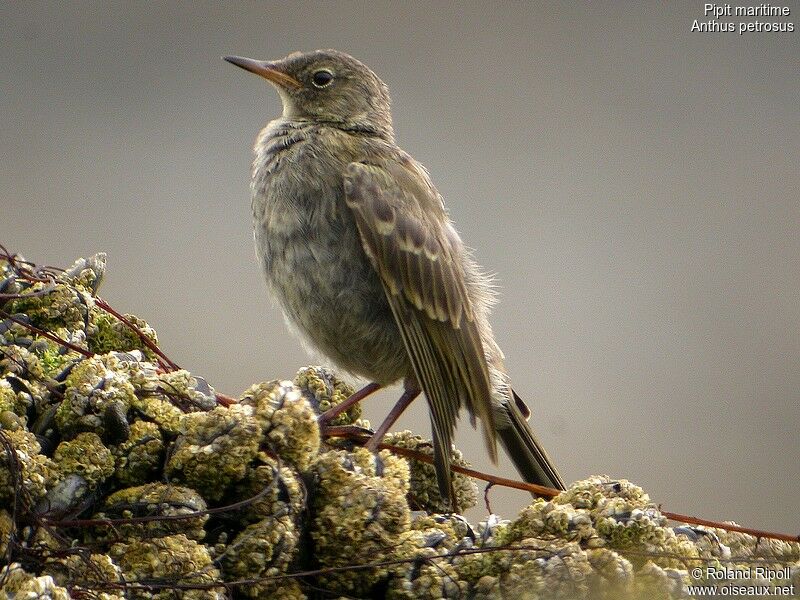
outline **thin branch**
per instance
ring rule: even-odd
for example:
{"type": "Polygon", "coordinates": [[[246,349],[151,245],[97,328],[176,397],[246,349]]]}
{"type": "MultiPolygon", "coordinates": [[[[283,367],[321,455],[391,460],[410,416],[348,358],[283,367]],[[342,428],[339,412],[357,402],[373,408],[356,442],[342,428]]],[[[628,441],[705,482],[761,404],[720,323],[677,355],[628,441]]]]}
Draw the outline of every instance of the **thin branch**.
{"type": "MultiPolygon", "coordinates": [[[[659,506],[660,513],[670,520],[691,524],[704,526],[749,534],[757,538],[765,538],[776,539],[789,542],[800,542],[800,535],[786,534],[744,527],[723,522],[699,518],[661,510],[659,506]]],[[[493,484],[531,492],[540,496],[553,497],[562,492],[558,490],[538,485],[500,477],[457,465],[451,464],[452,470],[493,484]]],[[[388,450],[396,454],[433,465],[433,458],[426,454],[405,448],[398,447],[381,443],[378,448],[388,450]]],[[[345,437],[364,444],[369,437],[357,432],[343,432],[335,437],[345,437]]]]}
{"type": "Polygon", "coordinates": [[[160,358],[159,362],[164,370],[178,370],[181,368],[165,355],[157,345],[150,339],[133,323],[123,315],[114,309],[105,301],[99,297],[95,297],[94,299],[97,306],[111,314],[122,322],[132,330],[140,339],[145,346],[156,354],[160,358]]]}

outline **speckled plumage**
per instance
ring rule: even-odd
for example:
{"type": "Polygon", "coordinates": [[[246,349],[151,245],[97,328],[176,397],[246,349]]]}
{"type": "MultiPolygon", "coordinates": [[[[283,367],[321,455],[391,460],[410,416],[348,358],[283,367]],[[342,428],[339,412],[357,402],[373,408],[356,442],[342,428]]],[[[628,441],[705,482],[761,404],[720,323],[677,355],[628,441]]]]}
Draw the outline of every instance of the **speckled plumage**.
{"type": "Polygon", "coordinates": [[[292,325],[310,342],[339,366],[353,373],[382,384],[390,384],[411,373],[411,366],[379,278],[362,249],[353,217],[344,200],[342,175],[348,163],[390,146],[384,140],[350,134],[326,125],[292,122],[282,118],[270,123],[260,134],[256,143],[252,182],[252,205],[256,253],[271,289],[292,325]],[[315,165],[300,177],[296,165],[308,162],[315,165]],[[365,339],[369,339],[369,352],[365,354],[365,339]]]}
{"type": "Polygon", "coordinates": [[[449,456],[455,424],[462,404],[480,422],[489,455],[495,460],[498,436],[526,480],[563,489],[563,482],[525,422],[526,408],[511,390],[503,363],[503,355],[493,338],[487,315],[494,300],[489,278],[483,275],[464,247],[426,170],[394,143],[388,89],[371,70],[345,53],[329,50],[295,55],[270,63],[235,57],[226,59],[273,82],[285,107],[282,117],[267,124],[256,140],[252,177],[252,203],[256,252],[270,287],[291,325],[308,341],[344,369],[384,385],[403,379],[408,391],[424,390],[431,410],[436,470],[442,495],[451,497],[449,456]]]}

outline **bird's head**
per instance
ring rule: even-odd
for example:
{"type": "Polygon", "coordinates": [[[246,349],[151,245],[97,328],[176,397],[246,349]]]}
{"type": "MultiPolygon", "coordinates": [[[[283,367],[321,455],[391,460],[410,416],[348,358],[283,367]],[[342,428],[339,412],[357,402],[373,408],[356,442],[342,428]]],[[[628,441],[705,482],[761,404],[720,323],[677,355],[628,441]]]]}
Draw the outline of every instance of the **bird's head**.
{"type": "Polygon", "coordinates": [[[328,123],[339,126],[367,131],[374,130],[376,134],[392,138],[392,128],[388,88],[367,66],[345,53],[334,50],[318,50],[313,52],[303,53],[297,52],[277,61],[263,61],[233,56],[223,57],[226,61],[265,78],[275,86],[283,103],[283,116],[289,119],[328,123]]]}

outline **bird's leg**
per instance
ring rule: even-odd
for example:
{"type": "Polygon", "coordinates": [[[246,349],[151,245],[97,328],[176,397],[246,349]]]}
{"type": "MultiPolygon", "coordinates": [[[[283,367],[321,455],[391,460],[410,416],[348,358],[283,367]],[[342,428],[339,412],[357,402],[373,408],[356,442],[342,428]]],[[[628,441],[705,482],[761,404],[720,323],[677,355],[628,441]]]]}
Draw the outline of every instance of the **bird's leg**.
{"type": "Polygon", "coordinates": [[[389,429],[416,397],[420,394],[420,390],[416,387],[407,387],[401,397],[382,423],[378,429],[368,441],[365,446],[371,453],[375,451],[389,429]]]}
{"type": "Polygon", "coordinates": [[[381,385],[374,382],[368,384],[359,390],[355,392],[342,402],[319,415],[318,422],[323,425],[329,423],[344,412],[379,389],[381,385]]]}

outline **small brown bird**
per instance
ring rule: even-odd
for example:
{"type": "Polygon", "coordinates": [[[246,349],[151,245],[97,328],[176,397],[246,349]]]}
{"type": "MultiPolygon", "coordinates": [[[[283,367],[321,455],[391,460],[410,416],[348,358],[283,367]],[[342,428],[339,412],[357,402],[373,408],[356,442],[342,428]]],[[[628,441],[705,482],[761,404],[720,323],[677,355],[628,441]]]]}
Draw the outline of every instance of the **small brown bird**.
{"type": "Polygon", "coordinates": [[[387,87],[368,67],[346,54],[332,49],[293,54],[272,62],[232,56],[224,60],[265,78],[275,86],[283,103],[283,116],[270,122],[257,137],[251,184],[256,251],[269,284],[291,325],[340,367],[375,382],[353,398],[360,399],[378,387],[403,379],[406,392],[368,445],[372,450],[400,412],[423,390],[429,402],[434,443],[434,459],[440,491],[453,504],[449,462],[456,419],[463,404],[468,410],[474,427],[477,416],[490,457],[496,462],[498,437],[522,476],[530,482],[564,490],[562,479],[527,424],[528,410],[511,388],[501,352],[494,339],[487,315],[495,299],[489,282],[465,249],[425,168],[395,144],[387,87]]]}

